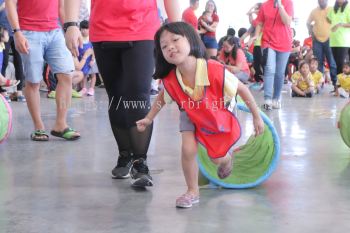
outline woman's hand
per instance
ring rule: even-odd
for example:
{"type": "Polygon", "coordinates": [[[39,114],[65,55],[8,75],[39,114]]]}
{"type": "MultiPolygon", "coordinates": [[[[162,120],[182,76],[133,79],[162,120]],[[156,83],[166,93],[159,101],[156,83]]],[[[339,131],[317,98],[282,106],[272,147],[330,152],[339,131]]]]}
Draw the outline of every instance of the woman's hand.
{"type": "Polygon", "coordinates": [[[69,26],[65,34],[66,45],[67,47],[71,52],[73,56],[77,57],[79,56],[79,52],[78,48],[80,47],[81,49],[83,46],[83,41],[82,36],[78,27],[72,26],[70,28],[69,26]]]}
{"type": "Polygon", "coordinates": [[[143,132],[146,128],[148,126],[151,124],[152,124],[152,120],[150,120],[150,119],[146,117],[136,122],[137,128],[137,129],[139,132],[143,132]]]}
{"type": "Polygon", "coordinates": [[[259,115],[255,117],[254,116],[253,121],[255,132],[255,136],[257,136],[263,133],[264,131],[264,123],[260,115],[259,115]]]}
{"type": "Polygon", "coordinates": [[[332,33],[333,32],[336,32],[338,29],[339,28],[343,26],[343,24],[341,23],[339,23],[337,24],[331,28],[332,33]]]}

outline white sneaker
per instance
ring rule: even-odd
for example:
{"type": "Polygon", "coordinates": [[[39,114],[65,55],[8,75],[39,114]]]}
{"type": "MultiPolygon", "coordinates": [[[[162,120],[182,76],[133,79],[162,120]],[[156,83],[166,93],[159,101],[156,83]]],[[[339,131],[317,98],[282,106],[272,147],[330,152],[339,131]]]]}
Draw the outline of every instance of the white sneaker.
{"type": "Polygon", "coordinates": [[[272,101],[272,108],[275,109],[280,109],[281,108],[281,104],[280,100],[275,99],[273,100],[272,101]]]}
{"type": "Polygon", "coordinates": [[[267,99],[266,101],[265,99],[265,102],[262,106],[263,109],[268,111],[271,110],[272,110],[272,103],[271,99],[267,99]]]}

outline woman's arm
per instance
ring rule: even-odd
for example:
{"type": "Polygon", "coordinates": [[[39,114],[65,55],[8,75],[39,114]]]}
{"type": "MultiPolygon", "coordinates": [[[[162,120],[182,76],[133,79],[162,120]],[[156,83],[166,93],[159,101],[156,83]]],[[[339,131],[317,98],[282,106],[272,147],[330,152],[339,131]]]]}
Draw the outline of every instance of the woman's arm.
{"type": "Polygon", "coordinates": [[[209,26],[206,22],[202,21],[201,25],[208,31],[211,32],[215,32],[216,30],[216,28],[218,24],[218,22],[215,22],[209,26]]]}
{"type": "Polygon", "coordinates": [[[289,26],[290,25],[292,21],[292,17],[288,15],[288,14],[285,9],[282,3],[280,3],[278,9],[279,7],[279,13],[281,17],[282,21],[284,24],[289,26]]]}
{"type": "Polygon", "coordinates": [[[177,0],[163,0],[165,9],[169,20],[171,22],[181,21],[181,13],[179,9],[180,9],[179,1],[177,0]]]}

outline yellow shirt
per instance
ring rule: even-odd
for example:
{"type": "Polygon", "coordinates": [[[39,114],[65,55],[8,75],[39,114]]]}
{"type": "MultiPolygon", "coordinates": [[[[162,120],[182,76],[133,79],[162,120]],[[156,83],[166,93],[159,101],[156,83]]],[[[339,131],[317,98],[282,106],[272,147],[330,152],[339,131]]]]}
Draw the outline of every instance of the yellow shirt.
{"type": "MultiPolygon", "coordinates": [[[[195,78],[195,85],[194,89],[187,86],[183,82],[181,74],[177,68],[176,71],[176,76],[183,91],[191,97],[194,101],[199,100],[203,97],[204,91],[204,86],[210,86],[207,69],[207,62],[203,59],[197,59],[197,62],[195,78]]],[[[230,72],[227,70],[225,70],[224,94],[224,99],[228,101],[235,97],[237,93],[238,84],[239,80],[230,72]]],[[[167,103],[171,103],[172,99],[164,88],[164,101],[167,103]]]]}
{"type": "Polygon", "coordinates": [[[306,78],[305,79],[299,71],[296,71],[292,76],[292,84],[294,84],[300,89],[303,91],[305,91],[309,89],[310,87],[314,87],[314,84],[312,80],[312,76],[310,72],[306,78]]]}
{"type": "Polygon", "coordinates": [[[331,26],[331,24],[327,21],[327,17],[328,13],[332,8],[330,7],[324,8],[326,9],[322,9],[319,6],[310,13],[307,23],[314,23],[313,28],[313,32],[317,40],[321,42],[324,42],[328,40],[330,36],[331,26]]]}
{"type": "Polygon", "coordinates": [[[314,83],[314,85],[318,85],[321,84],[321,83],[323,79],[323,74],[319,71],[317,69],[315,73],[311,73],[312,79],[314,83]]]}
{"type": "Polygon", "coordinates": [[[337,85],[338,85],[342,88],[348,92],[350,91],[350,74],[348,75],[347,75],[343,73],[337,75],[337,85]]]}

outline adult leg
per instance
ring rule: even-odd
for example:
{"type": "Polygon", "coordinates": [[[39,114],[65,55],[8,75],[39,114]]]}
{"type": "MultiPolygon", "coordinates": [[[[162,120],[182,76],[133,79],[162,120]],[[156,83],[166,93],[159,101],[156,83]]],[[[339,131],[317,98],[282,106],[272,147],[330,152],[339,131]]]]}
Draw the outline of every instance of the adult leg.
{"type": "Polygon", "coordinates": [[[313,53],[316,58],[317,58],[318,62],[318,70],[323,73],[324,73],[324,48],[323,43],[322,43],[315,39],[313,39],[313,53]]]}
{"type": "Polygon", "coordinates": [[[286,65],[287,67],[288,58],[290,53],[288,52],[276,52],[276,71],[274,79],[274,85],[273,96],[273,100],[280,101],[280,98],[283,85],[284,81],[284,72],[286,65]]]}
{"type": "Polygon", "coordinates": [[[267,110],[271,109],[272,101],[273,88],[274,84],[274,79],[276,71],[276,52],[272,49],[270,48],[266,48],[267,52],[267,58],[264,73],[264,97],[265,101],[264,108],[267,110]]]}
{"type": "MultiPolygon", "coordinates": [[[[327,61],[329,66],[331,79],[334,86],[335,83],[336,85],[337,77],[337,65],[334,58],[331,47],[329,45],[329,40],[323,43],[323,50],[327,61]]],[[[323,64],[322,65],[323,67],[323,64]]]]}
{"type": "Polygon", "coordinates": [[[18,51],[16,50],[14,41],[13,37],[10,37],[10,40],[9,40],[11,48],[13,55],[13,59],[15,69],[15,73],[16,79],[20,81],[19,85],[17,87],[17,96],[21,96],[24,82],[24,78],[23,65],[21,57],[18,51]]]}
{"type": "Polygon", "coordinates": [[[262,79],[263,72],[262,71],[262,51],[260,46],[254,46],[253,55],[254,58],[253,65],[255,72],[254,77],[256,82],[260,82],[264,81],[262,79]]]}

